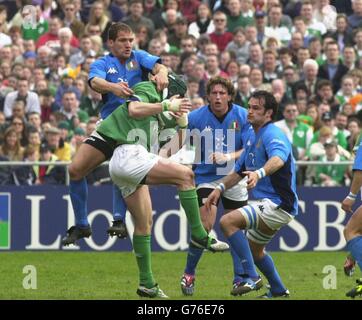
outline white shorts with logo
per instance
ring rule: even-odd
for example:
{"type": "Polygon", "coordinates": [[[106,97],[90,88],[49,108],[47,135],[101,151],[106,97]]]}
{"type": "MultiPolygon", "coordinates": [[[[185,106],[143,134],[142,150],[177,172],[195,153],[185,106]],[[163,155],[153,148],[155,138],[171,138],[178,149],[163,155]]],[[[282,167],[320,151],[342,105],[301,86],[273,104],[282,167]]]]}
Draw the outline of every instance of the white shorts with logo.
{"type": "MultiPolygon", "coordinates": [[[[244,177],[239,183],[235,185],[231,188],[226,190],[222,195],[224,197],[230,200],[235,201],[247,201],[248,199],[248,192],[246,188],[247,182],[248,177],[244,177]]],[[[222,181],[222,179],[220,179],[215,181],[206,183],[198,184],[197,189],[207,188],[208,189],[215,189],[222,181]]]]}
{"type": "Polygon", "coordinates": [[[269,243],[273,236],[267,235],[259,231],[258,226],[260,218],[270,229],[277,231],[285,225],[287,225],[294,217],[282,209],[276,204],[267,198],[255,201],[237,210],[242,214],[246,221],[247,237],[254,242],[261,244],[265,244],[269,243]]]}
{"type": "Polygon", "coordinates": [[[159,160],[159,156],[148,152],[142,145],[124,144],[117,147],[114,152],[109,164],[109,169],[110,175],[113,181],[120,189],[124,198],[135,192],[140,183],[159,160]]]}

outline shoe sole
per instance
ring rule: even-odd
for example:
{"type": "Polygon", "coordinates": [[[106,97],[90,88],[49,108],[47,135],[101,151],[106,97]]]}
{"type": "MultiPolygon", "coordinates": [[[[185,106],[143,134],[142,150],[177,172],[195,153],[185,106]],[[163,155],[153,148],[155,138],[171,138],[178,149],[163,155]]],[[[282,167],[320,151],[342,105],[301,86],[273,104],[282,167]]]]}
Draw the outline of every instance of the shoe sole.
{"type": "Polygon", "coordinates": [[[231,291],[230,294],[234,296],[240,296],[248,293],[252,291],[259,291],[263,286],[263,281],[261,280],[255,283],[256,285],[255,289],[253,289],[247,288],[251,290],[248,291],[239,293],[231,291]]]}
{"type": "Polygon", "coordinates": [[[88,235],[87,235],[80,237],[73,241],[62,240],[62,244],[63,246],[67,246],[71,244],[74,244],[75,246],[76,242],[77,241],[84,238],[88,238],[93,234],[91,233],[88,235]]]}

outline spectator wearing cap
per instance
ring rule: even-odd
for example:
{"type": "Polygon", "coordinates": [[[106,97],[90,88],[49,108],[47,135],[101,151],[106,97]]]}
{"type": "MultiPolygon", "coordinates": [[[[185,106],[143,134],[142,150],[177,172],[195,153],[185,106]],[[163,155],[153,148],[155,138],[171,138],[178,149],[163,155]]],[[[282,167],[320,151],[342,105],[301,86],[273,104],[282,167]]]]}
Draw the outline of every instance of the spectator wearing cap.
{"type": "Polygon", "coordinates": [[[260,44],[263,43],[265,35],[265,30],[267,22],[266,15],[267,14],[263,11],[256,11],[254,15],[255,19],[255,23],[257,31],[257,40],[260,44]]]}
{"type": "Polygon", "coordinates": [[[22,78],[18,80],[17,85],[17,91],[11,92],[6,95],[4,105],[4,113],[7,118],[10,118],[12,115],[12,107],[15,100],[19,99],[23,99],[26,103],[25,110],[26,114],[30,114],[28,113],[33,112],[41,113],[39,98],[37,93],[29,91],[29,83],[27,79],[22,78]]]}
{"type": "Polygon", "coordinates": [[[67,141],[67,142],[71,140],[73,131],[72,133],[70,126],[70,125],[68,121],[63,120],[58,123],[58,126],[57,126],[60,131],[60,137],[63,141],[67,141]]]}
{"type": "Polygon", "coordinates": [[[324,187],[342,186],[347,175],[348,165],[333,165],[333,163],[338,163],[342,161],[347,161],[348,159],[342,155],[338,154],[338,147],[337,143],[333,140],[329,140],[324,143],[325,155],[319,157],[318,160],[324,163],[328,163],[328,165],[316,165],[316,181],[317,185],[324,187]]]}
{"type": "Polygon", "coordinates": [[[129,11],[129,15],[124,18],[123,18],[122,22],[130,26],[132,30],[136,30],[141,26],[139,25],[143,25],[147,27],[149,39],[151,39],[155,28],[154,25],[153,21],[143,16],[144,9],[143,6],[143,1],[141,0],[131,0],[130,2],[129,11]]]}
{"type": "Polygon", "coordinates": [[[215,28],[214,24],[211,18],[211,13],[210,9],[208,5],[204,3],[201,3],[198,8],[197,11],[197,16],[196,21],[195,21],[191,23],[190,24],[188,28],[188,33],[193,36],[197,39],[199,39],[200,35],[207,34],[209,34],[213,32],[215,28]]]}
{"type": "Polygon", "coordinates": [[[233,41],[233,34],[226,29],[227,19],[226,15],[222,12],[218,11],[214,13],[213,17],[213,21],[215,26],[215,31],[210,34],[209,35],[211,41],[217,45],[219,51],[221,52],[225,49],[229,42],[233,41]]]}
{"type": "MultiPolygon", "coordinates": [[[[345,136],[343,132],[338,129],[335,124],[335,120],[333,117],[331,112],[324,112],[321,117],[322,125],[329,128],[331,130],[332,134],[332,139],[334,139],[338,144],[339,145],[345,149],[347,149],[347,141],[345,136]]],[[[313,143],[319,140],[320,131],[317,131],[314,135],[312,140],[312,144],[313,143]]]]}
{"type": "MultiPolygon", "coordinates": [[[[65,170],[64,166],[48,165],[44,165],[40,166],[35,166],[34,169],[35,174],[37,177],[36,184],[53,184],[60,185],[65,183],[65,170]]],[[[55,162],[59,160],[62,161],[68,161],[64,160],[58,158],[52,151],[52,147],[46,143],[43,143],[40,147],[40,161],[44,161],[55,162]]]]}
{"type": "Polygon", "coordinates": [[[60,131],[58,128],[54,127],[48,127],[45,131],[45,142],[51,151],[56,156],[58,160],[63,161],[70,161],[71,159],[71,148],[70,144],[61,139],[60,131]]]}

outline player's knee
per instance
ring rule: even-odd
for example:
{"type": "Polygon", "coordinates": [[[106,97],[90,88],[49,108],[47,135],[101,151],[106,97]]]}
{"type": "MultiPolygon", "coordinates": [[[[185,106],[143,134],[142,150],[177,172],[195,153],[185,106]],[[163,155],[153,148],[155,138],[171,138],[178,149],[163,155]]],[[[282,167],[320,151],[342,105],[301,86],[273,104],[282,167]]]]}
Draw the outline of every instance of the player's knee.
{"type": "Polygon", "coordinates": [[[229,216],[227,215],[223,215],[220,220],[220,226],[222,231],[226,236],[229,231],[232,225],[232,222],[229,216]]]}
{"type": "Polygon", "coordinates": [[[82,171],[76,165],[70,164],[68,168],[68,169],[70,180],[80,180],[85,177],[82,171]]]}
{"type": "Polygon", "coordinates": [[[190,168],[186,167],[184,167],[181,172],[182,184],[185,186],[190,186],[194,185],[194,173],[190,168]]]}

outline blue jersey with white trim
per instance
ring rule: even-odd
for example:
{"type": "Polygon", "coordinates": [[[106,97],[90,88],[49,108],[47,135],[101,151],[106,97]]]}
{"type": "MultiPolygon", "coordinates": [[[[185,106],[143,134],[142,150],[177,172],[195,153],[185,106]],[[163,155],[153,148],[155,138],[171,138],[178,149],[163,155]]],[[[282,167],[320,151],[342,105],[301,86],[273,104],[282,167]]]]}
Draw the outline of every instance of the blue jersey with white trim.
{"type": "Polygon", "coordinates": [[[362,139],[361,141],[357,151],[353,167],[353,170],[357,170],[361,171],[362,169],[362,139]]]}
{"type": "Polygon", "coordinates": [[[195,174],[195,178],[196,184],[207,183],[220,179],[229,173],[233,168],[232,166],[229,171],[223,170],[218,170],[218,168],[225,168],[227,164],[216,164],[208,160],[210,155],[214,152],[229,153],[242,149],[243,145],[243,139],[246,130],[253,130],[247,120],[247,111],[239,105],[233,104],[223,119],[218,119],[213,113],[208,105],[199,108],[189,113],[188,120],[188,128],[193,137],[193,141],[196,148],[195,153],[200,156],[198,160],[197,156],[193,167],[195,174]],[[200,133],[199,137],[192,134],[194,129],[200,133]],[[198,140],[201,135],[202,139],[198,140]]]}
{"type": "MultiPolygon", "coordinates": [[[[142,50],[132,50],[131,56],[130,56],[123,65],[119,60],[119,59],[110,54],[98,59],[91,64],[88,79],[88,84],[94,77],[98,77],[112,83],[127,82],[130,88],[143,80],[148,80],[147,76],[157,62],[161,63],[160,58],[152,55],[142,50]]],[[[119,106],[125,102],[125,99],[117,96],[112,93],[102,94],[102,98],[104,105],[101,111],[101,116],[103,120],[119,106]]]]}
{"type": "Polygon", "coordinates": [[[279,157],[284,163],[282,167],[274,173],[259,180],[256,186],[251,191],[255,199],[259,199],[268,198],[276,204],[282,209],[294,216],[298,214],[298,199],[296,191],[296,179],[295,164],[292,152],[292,148],[288,139],[282,130],[270,122],[261,128],[256,135],[252,129],[249,136],[246,140],[245,149],[235,166],[235,171],[240,174],[244,171],[254,171],[263,167],[268,160],[275,156],[279,157]]]}

